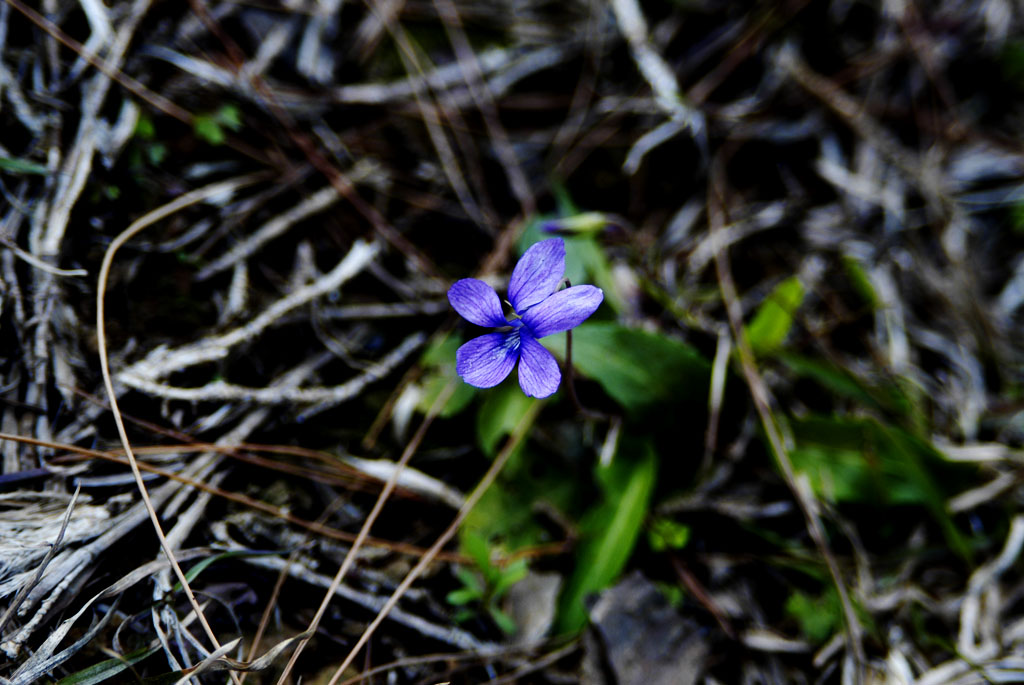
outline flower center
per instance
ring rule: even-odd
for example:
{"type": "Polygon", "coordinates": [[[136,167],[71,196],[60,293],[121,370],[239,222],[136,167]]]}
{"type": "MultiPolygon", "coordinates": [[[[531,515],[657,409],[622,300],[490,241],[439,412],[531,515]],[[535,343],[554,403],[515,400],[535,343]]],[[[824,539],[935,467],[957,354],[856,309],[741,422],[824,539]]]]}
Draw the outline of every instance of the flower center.
{"type": "Polygon", "coordinates": [[[518,329],[513,329],[505,335],[505,337],[501,344],[501,349],[516,352],[520,346],[520,335],[518,329]]]}

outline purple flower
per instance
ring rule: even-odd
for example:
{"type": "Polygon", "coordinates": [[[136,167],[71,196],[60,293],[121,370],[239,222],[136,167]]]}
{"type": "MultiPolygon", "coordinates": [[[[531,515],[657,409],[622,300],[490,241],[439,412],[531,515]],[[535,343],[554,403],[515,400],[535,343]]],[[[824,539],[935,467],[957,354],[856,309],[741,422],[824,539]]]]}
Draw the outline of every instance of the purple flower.
{"type": "Polygon", "coordinates": [[[514,268],[509,285],[508,298],[513,310],[513,319],[506,320],[497,294],[493,288],[480,280],[469,278],[457,281],[448,291],[449,302],[462,317],[479,326],[503,328],[503,330],[478,337],[461,346],[456,353],[456,371],[467,384],[482,388],[495,387],[508,376],[518,360],[520,386],[527,396],[542,398],[552,395],[558,388],[561,376],[556,360],[537,340],[546,336],[571,329],[583,322],[597,309],[603,299],[603,290],[589,285],[575,286],[556,292],[565,272],[565,247],[562,239],[556,238],[536,243],[527,250],[514,268]]]}

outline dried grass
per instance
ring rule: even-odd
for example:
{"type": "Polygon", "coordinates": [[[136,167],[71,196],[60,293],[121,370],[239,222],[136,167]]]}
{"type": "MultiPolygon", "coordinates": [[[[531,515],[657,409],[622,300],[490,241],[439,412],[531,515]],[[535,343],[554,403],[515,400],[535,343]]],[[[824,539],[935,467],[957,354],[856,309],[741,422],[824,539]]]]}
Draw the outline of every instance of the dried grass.
{"type": "MultiPolygon", "coordinates": [[[[313,680],[356,682],[385,670],[399,682],[570,682],[580,677],[583,644],[508,647],[487,627],[451,625],[443,599],[450,538],[524,435],[515,433],[490,467],[408,468],[414,455],[470,451],[472,438],[437,425],[444,392],[407,442],[384,432],[419,379],[418,351],[450,334],[444,289],[467,273],[499,279],[525,221],[555,208],[559,186],[581,207],[616,218],[606,248],[625,295],[623,321],[689,341],[713,361],[707,429],[695,442],[694,476],[657,510],[714,529],[691,554],[659,571],[684,586],[714,645],[703,682],[980,683],[1024,678],[1021,548],[1021,324],[1024,284],[1020,215],[1024,194],[1019,102],[1021,9],[1004,0],[969,3],[612,3],[481,0],[417,2],[181,3],[3,0],[0,8],[0,408],[0,646],[10,661],[0,673],[11,684],[58,678],[142,646],[160,655],[131,667],[139,677],[177,672],[181,682],[313,680]],[[956,556],[927,512],[907,510],[896,549],[877,548],[878,514],[821,497],[792,465],[789,421],[814,411],[902,424],[972,473],[942,503],[959,527],[972,530],[970,557],[956,556]],[[862,386],[896,388],[913,410],[810,390],[784,362],[753,355],[741,330],[775,285],[795,273],[807,287],[790,350],[826,363],[862,386]],[[802,636],[776,597],[793,578],[778,559],[731,547],[730,533],[768,529],[788,543],[788,562],[822,565],[837,596],[845,627],[822,645],[802,636]],[[180,566],[225,551],[277,555],[227,558],[195,580],[180,566]],[[747,391],[736,412],[729,383],[747,391]],[[249,441],[282,444],[260,451],[249,441]]],[[[586,414],[595,460],[611,459],[622,423],[586,414]]]]}

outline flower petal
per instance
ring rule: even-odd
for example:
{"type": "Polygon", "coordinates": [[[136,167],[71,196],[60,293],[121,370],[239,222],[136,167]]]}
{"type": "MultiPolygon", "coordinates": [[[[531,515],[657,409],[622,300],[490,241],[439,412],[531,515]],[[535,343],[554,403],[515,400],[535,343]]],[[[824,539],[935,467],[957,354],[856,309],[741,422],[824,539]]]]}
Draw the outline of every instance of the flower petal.
{"type": "Polygon", "coordinates": [[[523,254],[513,271],[509,285],[509,300],[513,307],[520,315],[532,306],[542,301],[554,292],[565,272],[565,247],[562,239],[554,238],[535,243],[523,254]]]}
{"type": "Polygon", "coordinates": [[[528,396],[542,398],[552,395],[558,388],[561,376],[558,364],[550,352],[528,334],[521,334],[519,374],[519,383],[524,393],[528,396]]]}
{"type": "Polygon", "coordinates": [[[539,304],[522,315],[522,321],[535,338],[539,338],[571,329],[584,321],[596,310],[603,300],[603,291],[595,286],[582,285],[568,288],[552,295],[539,304]]]}
{"type": "Polygon", "coordinates": [[[460,377],[467,383],[476,387],[485,388],[496,386],[504,380],[512,370],[520,354],[520,335],[515,331],[505,333],[492,333],[475,338],[462,345],[456,352],[456,370],[460,377]]]}
{"type": "Polygon", "coordinates": [[[503,313],[498,295],[491,286],[477,279],[467,278],[458,281],[452,285],[448,292],[448,299],[455,310],[465,319],[480,326],[489,327],[500,327],[508,324],[503,313]]]}

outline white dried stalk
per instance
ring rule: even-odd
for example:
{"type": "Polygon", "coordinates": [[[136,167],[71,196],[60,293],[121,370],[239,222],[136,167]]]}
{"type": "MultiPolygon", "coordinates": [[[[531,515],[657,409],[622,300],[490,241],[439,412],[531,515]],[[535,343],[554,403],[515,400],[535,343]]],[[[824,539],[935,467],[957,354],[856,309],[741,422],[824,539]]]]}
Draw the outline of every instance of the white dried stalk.
{"type": "MultiPolygon", "coordinates": [[[[460,162],[460,156],[456,155],[449,140],[444,123],[448,119],[448,127],[458,142],[459,130],[465,128],[465,124],[461,119],[460,106],[453,101],[452,94],[441,85],[437,86],[431,81],[437,72],[426,55],[422,54],[393,15],[382,15],[381,20],[398,47],[397,53],[411,79],[420,79],[430,86],[414,89],[413,98],[443,171],[452,190],[466,214],[478,225],[492,230],[497,224],[496,218],[471,192],[460,162]]],[[[368,6],[374,14],[378,11],[372,4],[368,6]]],[[[464,77],[461,63],[459,73],[464,77]]]]}
{"type": "Polygon", "coordinates": [[[1011,522],[1010,530],[1003,549],[998,557],[975,571],[971,576],[961,609],[959,634],[957,643],[959,652],[967,662],[971,662],[994,657],[1000,652],[997,631],[999,607],[997,583],[1000,577],[1014,565],[1024,546],[1024,516],[1018,515],[1011,522]]]}
{"type": "Polygon", "coordinates": [[[654,48],[649,37],[647,24],[638,2],[634,0],[611,0],[611,6],[621,31],[627,42],[638,69],[653,91],[656,102],[670,117],[675,124],[672,135],[684,129],[689,129],[698,137],[702,136],[705,127],[703,115],[700,111],[690,106],[679,88],[676,78],[672,70],[661,56],[654,48]]]}
{"type": "MultiPolygon", "coordinates": [[[[20,616],[27,616],[29,611],[35,611],[19,630],[0,646],[12,658],[19,652],[21,647],[49,616],[50,612],[69,594],[73,594],[78,586],[84,581],[83,575],[94,568],[95,561],[111,547],[148,519],[149,515],[142,503],[137,503],[110,522],[107,527],[98,538],[82,547],[60,553],[51,564],[47,573],[30,593],[19,612],[20,616]]],[[[150,492],[150,498],[154,506],[161,506],[182,484],[171,480],[150,492]]],[[[197,466],[202,467],[207,462],[199,457],[186,471],[185,476],[190,477],[197,466]]]]}
{"type": "MultiPolygon", "coordinates": [[[[559,45],[525,51],[494,48],[481,52],[477,57],[481,71],[488,76],[487,88],[496,96],[505,93],[515,83],[529,75],[563,61],[570,51],[569,46],[559,45]]],[[[336,103],[355,104],[386,104],[405,101],[428,88],[428,84],[421,78],[410,77],[387,84],[368,83],[345,86],[335,89],[331,95],[331,100],[336,103]]],[[[429,75],[429,87],[436,91],[440,88],[452,89],[462,85],[463,77],[460,63],[451,63],[435,68],[429,75]]],[[[454,95],[459,107],[470,100],[469,92],[457,91],[454,95]]]]}
{"type": "MultiPolygon", "coordinates": [[[[0,580],[6,580],[24,571],[34,572],[34,566],[46,555],[53,543],[53,535],[64,518],[70,496],[56,493],[15,493],[0,495],[4,509],[0,513],[0,580]]],[[[110,518],[110,514],[106,507],[89,504],[89,497],[84,497],[83,502],[78,504],[66,527],[63,543],[68,544],[90,539],[97,536],[110,518]]],[[[4,597],[19,589],[19,582],[0,582],[0,597],[4,597]]]]}
{"type": "Polygon", "coordinates": [[[882,263],[871,269],[867,273],[873,289],[880,302],[879,306],[875,313],[876,323],[875,328],[880,348],[886,349],[889,366],[897,374],[905,374],[912,365],[910,345],[905,321],[904,302],[893,274],[893,266],[888,263],[882,263]]]}
{"type": "Polygon", "coordinates": [[[463,77],[477,109],[481,112],[495,151],[504,168],[509,185],[520,204],[522,213],[527,216],[536,213],[536,201],[517,154],[498,115],[494,95],[487,87],[479,62],[462,25],[458,10],[453,0],[434,0],[449,40],[462,67],[463,77]]]}
{"type": "Polygon", "coordinates": [[[228,297],[220,317],[221,321],[225,322],[241,315],[246,309],[248,300],[249,284],[249,270],[247,264],[239,262],[233,267],[231,280],[228,290],[228,297]]]}
{"type": "Polygon", "coordinates": [[[949,500],[947,507],[951,513],[961,513],[982,505],[993,502],[1019,484],[1019,478],[1014,472],[1006,471],[998,474],[995,478],[980,486],[963,492],[949,500]]]}
{"type": "Polygon", "coordinates": [[[17,257],[34,267],[54,276],[63,277],[79,277],[88,275],[88,271],[84,269],[62,269],[54,266],[38,258],[21,248],[13,241],[3,238],[0,242],[7,248],[17,257]]]}
{"type": "MultiPolygon", "coordinates": [[[[405,466],[398,474],[396,480],[396,485],[428,499],[443,503],[455,509],[459,509],[464,503],[465,497],[459,491],[443,482],[409,466],[405,466]]],[[[343,458],[344,462],[358,471],[371,477],[383,481],[387,481],[393,476],[397,466],[395,462],[384,459],[367,459],[348,456],[343,458]]]]}
{"type": "MultiPolygon", "coordinates": [[[[321,307],[316,310],[316,317],[323,321],[336,320],[395,318],[409,316],[432,315],[443,313],[449,310],[450,306],[447,300],[429,300],[427,301],[392,303],[375,303],[348,305],[332,307],[321,307]]],[[[285,321],[291,323],[290,319],[285,321]]]]}
{"type": "Polygon", "coordinates": [[[261,404],[279,404],[314,403],[328,406],[340,403],[357,396],[366,385],[387,375],[425,340],[424,333],[418,332],[406,338],[398,347],[357,377],[337,386],[281,389],[240,386],[218,380],[198,388],[186,388],[170,386],[125,373],[119,376],[119,380],[127,386],[166,399],[193,401],[243,401],[261,404]]]}
{"type": "Polygon", "coordinates": [[[320,85],[327,85],[331,82],[335,67],[335,52],[330,38],[335,38],[340,20],[339,11],[343,0],[320,0],[307,22],[300,42],[296,59],[296,67],[299,72],[311,81],[320,85]]]}
{"type": "MultiPolygon", "coordinates": [[[[138,567],[84,603],[77,613],[62,622],[53,630],[28,660],[21,665],[9,681],[21,685],[28,685],[42,679],[43,674],[54,667],[49,662],[56,648],[81,616],[99,600],[108,597],[115,597],[168,564],[167,560],[158,560],[138,567]]],[[[11,652],[12,641],[7,641],[0,646],[9,656],[16,657],[17,651],[11,652]]],[[[198,555],[193,553],[180,556],[183,561],[198,555]]],[[[92,567],[86,566],[82,570],[92,567]]]]}
{"type": "MultiPolygon", "coordinates": [[[[202,281],[215,274],[230,268],[239,262],[252,256],[268,242],[284,233],[295,224],[328,208],[340,200],[340,196],[334,186],[327,186],[311,195],[297,205],[270,220],[245,240],[234,245],[228,252],[202,268],[196,276],[197,280],[202,281]]],[[[354,181],[358,180],[356,174],[350,174],[350,178],[354,181]]]]}
{"type": "Polygon", "coordinates": [[[261,37],[256,54],[242,65],[238,73],[238,78],[245,83],[252,83],[261,77],[273,61],[285,48],[294,43],[293,38],[296,28],[295,22],[286,20],[273,23],[268,31],[261,37]]]}
{"type": "MultiPolygon", "coordinates": [[[[480,641],[470,633],[454,627],[437,625],[399,608],[394,608],[387,615],[389,619],[428,638],[466,650],[472,650],[480,654],[496,653],[502,649],[499,645],[480,641]]],[[[316,573],[302,566],[277,557],[260,556],[262,557],[244,557],[242,561],[253,566],[286,573],[293,578],[321,588],[329,588],[333,582],[330,577],[316,573]]],[[[378,611],[386,604],[386,598],[362,592],[342,584],[335,589],[335,595],[372,611],[378,611]]]]}
{"type": "Polygon", "coordinates": [[[775,202],[764,206],[750,217],[738,220],[702,237],[690,253],[687,266],[689,271],[696,277],[712,261],[717,250],[723,250],[761,231],[781,226],[786,218],[786,204],[782,202],[775,202]]]}
{"type": "Polygon", "coordinates": [[[99,56],[102,49],[108,45],[113,35],[113,28],[108,15],[108,8],[99,0],[78,0],[82,8],[90,28],[89,36],[83,46],[82,52],[69,71],[69,79],[76,79],[88,64],[86,56],[99,56]]]}
{"type": "MultiPolygon", "coordinates": [[[[31,244],[31,251],[38,256],[45,257],[58,255],[71,212],[89,176],[98,142],[97,130],[99,113],[111,85],[110,77],[99,71],[83,89],[80,123],[75,142],[65,159],[49,209],[45,224],[34,227],[35,239],[31,244]]],[[[125,53],[137,26],[149,8],[151,0],[136,0],[130,7],[124,20],[118,28],[105,61],[111,70],[120,69],[125,57],[125,53]]]]}
{"type": "Polygon", "coordinates": [[[25,126],[36,138],[44,135],[46,120],[44,116],[35,114],[21,90],[20,85],[2,61],[0,61],[0,95],[4,95],[12,107],[13,112],[21,124],[25,126]]]}
{"type": "Polygon", "coordinates": [[[143,359],[117,374],[118,381],[132,387],[138,387],[146,383],[151,383],[172,373],[204,363],[225,358],[233,347],[253,339],[258,336],[278,319],[292,310],[335,290],[365,268],[379,253],[379,245],[357,241],[342,261],[332,270],[313,283],[279,300],[250,322],[227,333],[172,350],[161,347],[152,351],[143,359]]]}

